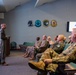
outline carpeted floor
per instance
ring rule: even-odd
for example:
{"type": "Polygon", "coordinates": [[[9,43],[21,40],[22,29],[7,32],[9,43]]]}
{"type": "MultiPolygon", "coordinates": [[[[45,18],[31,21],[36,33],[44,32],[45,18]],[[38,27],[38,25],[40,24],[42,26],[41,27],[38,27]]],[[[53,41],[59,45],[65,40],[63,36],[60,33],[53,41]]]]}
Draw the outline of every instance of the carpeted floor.
{"type": "Polygon", "coordinates": [[[8,56],[21,56],[25,53],[24,52],[16,50],[17,51],[13,50],[15,51],[10,51],[10,55],[8,56]]]}
{"type": "Polygon", "coordinates": [[[24,58],[22,57],[23,53],[24,52],[15,52],[17,51],[13,52],[11,50],[10,56],[8,57],[6,57],[6,62],[10,65],[8,66],[1,66],[0,64],[0,75],[37,75],[37,71],[32,69],[28,66],[28,61],[30,61],[26,58],[24,58]]]}

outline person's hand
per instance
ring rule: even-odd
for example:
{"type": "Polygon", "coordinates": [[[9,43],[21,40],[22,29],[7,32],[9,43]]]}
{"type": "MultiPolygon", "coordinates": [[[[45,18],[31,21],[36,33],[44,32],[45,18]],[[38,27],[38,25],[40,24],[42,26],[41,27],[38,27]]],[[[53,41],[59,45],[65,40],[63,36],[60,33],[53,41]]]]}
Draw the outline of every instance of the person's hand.
{"type": "Polygon", "coordinates": [[[62,53],[58,55],[61,57],[64,55],[67,55],[62,53]]]}
{"type": "Polygon", "coordinates": [[[45,59],[44,62],[46,64],[52,63],[52,59],[45,59]]]}
{"type": "Polygon", "coordinates": [[[59,56],[62,56],[62,54],[59,54],[59,56]]]}
{"type": "Polygon", "coordinates": [[[36,46],[37,49],[40,47],[36,46]]]}

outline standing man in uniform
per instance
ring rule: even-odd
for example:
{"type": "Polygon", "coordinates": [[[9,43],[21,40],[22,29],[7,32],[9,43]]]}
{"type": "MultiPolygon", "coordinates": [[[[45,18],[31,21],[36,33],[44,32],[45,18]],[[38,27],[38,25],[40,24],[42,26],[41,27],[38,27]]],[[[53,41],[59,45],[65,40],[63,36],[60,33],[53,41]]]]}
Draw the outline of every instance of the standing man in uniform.
{"type": "Polygon", "coordinates": [[[4,22],[2,25],[1,23],[0,35],[0,55],[1,65],[7,66],[9,64],[6,64],[5,60],[6,54],[5,50],[6,52],[5,48],[6,36],[5,32],[6,26],[6,24],[4,22]]]}

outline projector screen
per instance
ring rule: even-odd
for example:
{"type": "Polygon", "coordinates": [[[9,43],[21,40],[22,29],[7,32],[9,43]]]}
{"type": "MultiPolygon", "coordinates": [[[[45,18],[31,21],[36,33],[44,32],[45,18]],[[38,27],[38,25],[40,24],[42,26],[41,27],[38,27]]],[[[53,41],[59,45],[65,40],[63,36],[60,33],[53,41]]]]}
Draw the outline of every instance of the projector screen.
{"type": "Polygon", "coordinates": [[[72,32],[72,29],[75,28],[76,28],[76,22],[70,21],[71,22],[67,22],[67,32],[72,32]]]}

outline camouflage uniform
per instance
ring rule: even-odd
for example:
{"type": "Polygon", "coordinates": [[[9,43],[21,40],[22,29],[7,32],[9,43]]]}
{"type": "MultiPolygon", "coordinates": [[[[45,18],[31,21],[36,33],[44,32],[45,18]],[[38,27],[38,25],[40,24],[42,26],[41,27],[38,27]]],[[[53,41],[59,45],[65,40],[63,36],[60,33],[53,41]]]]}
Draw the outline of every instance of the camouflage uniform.
{"type": "Polygon", "coordinates": [[[51,46],[52,49],[59,54],[64,50],[65,44],[64,42],[57,42],[51,46]]]}
{"type": "MultiPolygon", "coordinates": [[[[51,46],[52,49],[59,54],[64,50],[65,43],[63,42],[57,42],[51,46]]],[[[38,61],[42,54],[43,53],[38,53],[36,56],[36,60],[38,61]]],[[[48,50],[46,51],[45,52],[45,53],[49,51],[48,50]]]]}
{"type": "Polygon", "coordinates": [[[43,53],[39,61],[44,61],[46,59],[52,59],[52,61],[53,63],[47,65],[46,70],[50,70],[51,72],[55,72],[58,66],[58,63],[65,63],[72,62],[76,62],[76,43],[70,46],[64,51],[60,54],[56,53],[53,49],[49,48],[43,53]]]}
{"type": "Polygon", "coordinates": [[[1,63],[5,63],[5,59],[6,55],[4,54],[6,53],[5,50],[6,52],[5,47],[5,42],[6,38],[5,31],[1,29],[0,30],[0,57],[1,63]]]}

